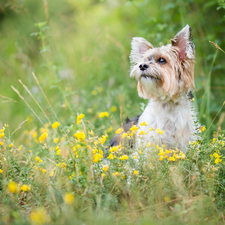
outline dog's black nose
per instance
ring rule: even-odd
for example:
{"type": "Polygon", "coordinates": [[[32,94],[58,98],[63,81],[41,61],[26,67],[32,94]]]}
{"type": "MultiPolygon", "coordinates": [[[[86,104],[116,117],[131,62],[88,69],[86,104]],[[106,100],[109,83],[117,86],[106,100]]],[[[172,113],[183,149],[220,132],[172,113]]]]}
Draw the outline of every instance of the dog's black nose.
{"type": "Polygon", "coordinates": [[[145,70],[149,67],[147,64],[144,63],[139,65],[140,70],[144,71],[145,70]]]}

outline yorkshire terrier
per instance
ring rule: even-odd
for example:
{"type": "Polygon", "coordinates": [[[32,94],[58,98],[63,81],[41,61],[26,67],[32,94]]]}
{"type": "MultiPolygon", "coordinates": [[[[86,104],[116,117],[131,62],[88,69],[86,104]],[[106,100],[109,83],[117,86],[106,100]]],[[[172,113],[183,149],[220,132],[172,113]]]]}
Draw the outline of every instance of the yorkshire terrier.
{"type": "MultiPolygon", "coordinates": [[[[123,125],[123,132],[128,132],[133,125],[138,126],[138,131],[136,132],[135,143],[129,143],[136,148],[146,148],[147,142],[163,145],[168,149],[178,149],[185,152],[189,143],[196,139],[195,135],[198,129],[198,125],[191,99],[193,98],[192,93],[194,86],[194,67],[195,47],[192,41],[190,25],[186,25],[182,30],[178,32],[168,45],[154,48],[148,41],[140,37],[133,37],[131,44],[132,48],[130,56],[131,66],[130,77],[135,78],[138,82],[137,88],[139,96],[145,99],[149,99],[148,105],[142,114],[126,121],[123,125]],[[162,132],[156,132],[157,129],[162,132]]],[[[123,142],[122,133],[115,135],[110,142],[110,146],[114,146],[123,142]]]]}

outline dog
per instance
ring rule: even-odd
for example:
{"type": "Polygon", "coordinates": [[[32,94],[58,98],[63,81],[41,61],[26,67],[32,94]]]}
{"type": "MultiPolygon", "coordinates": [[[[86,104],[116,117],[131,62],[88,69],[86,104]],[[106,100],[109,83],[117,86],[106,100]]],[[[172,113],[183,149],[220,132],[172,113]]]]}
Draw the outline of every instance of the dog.
{"type": "Polygon", "coordinates": [[[132,126],[136,126],[137,130],[134,138],[125,138],[130,147],[141,149],[149,147],[153,143],[156,145],[163,146],[167,149],[178,149],[185,153],[189,142],[195,141],[199,126],[197,120],[192,101],[193,97],[192,92],[195,86],[194,81],[194,69],[195,47],[192,41],[191,32],[191,27],[187,24],[182,30],[178,32],[168,45],[159,47],[153,47],[146,39],[139,37],[132,38],[131,47],[132,47],[130,57],[131,64],[130,77],[136,79],[138,83],[137,88],[139,96],[149,101],[143,113],[131,119],[127,119],[123,126],[123,132],[117,134],[111,139],[109,143],[111,147],[116,146],[123,142],[125,133],[130,133],[132,126]]]}

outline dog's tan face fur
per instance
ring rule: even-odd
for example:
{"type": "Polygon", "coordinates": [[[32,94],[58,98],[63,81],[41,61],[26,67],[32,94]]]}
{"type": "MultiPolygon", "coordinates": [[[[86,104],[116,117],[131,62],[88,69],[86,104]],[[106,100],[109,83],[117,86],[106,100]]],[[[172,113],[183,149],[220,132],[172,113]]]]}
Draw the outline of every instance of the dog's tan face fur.
{"type": "Polygon", "coordinates": [[[191,40],[190,28],[187,24],[171,41],[171,44],[157,48],[155,48],[147,41],[143,38],[133,38],[132,43],[132,49],[130,57],[132,65],[131,70],[130,76],[136,78],[138,82],[138,92],[140,96],[147,99],[154,98],[159,98],[163,100],[167,99],[176,102],[182,94],[187,94],[194,86],[194,45],[191,40]]]}

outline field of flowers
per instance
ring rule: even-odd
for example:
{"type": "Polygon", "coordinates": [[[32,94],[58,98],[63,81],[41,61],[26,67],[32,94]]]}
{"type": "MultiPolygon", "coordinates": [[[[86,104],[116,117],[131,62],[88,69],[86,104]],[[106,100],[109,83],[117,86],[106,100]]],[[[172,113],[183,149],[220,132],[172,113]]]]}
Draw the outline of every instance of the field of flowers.
{"type": "MultiPolygon", "coordinates": [[[[169,224],[225,224],[225,160],[224,63],[225,40],[223,31],[224,1],[172,1],[118,0],[83,0],[25,1],[3,0],[0,10],[0,74],[2,82],[0,82],[1,115],[0,120],[0,224],[28,225],[33,224],[86,224],[144,224],[148,225],[169,224]],[[190,143],[188,150],[185,154],[178,149],[167,149],[152,142],[141,149],[131,149],[127,144],[128,140],[133,140],[137,135],[141,137],[147,135],[134,125],[124,134],[121,124],[127,118],[140,114],[147,102],[139,98],[136,89],[136,81],[129,79],[129,65],[130,41],[133,36],[140,36],[150,40],[156,46],[168,43],[177,31],[186,24],[191,24],[196,51],[196,60],[195,75],[196,87],[195,96],[192,100],[198,113],[198,119],[202,125],[199,130],[197,141],[190,143]],[[116,134],[121,134],[123,142],[119,145],[109,148],[109,140],[116,134]],[[214,41],[212,46],[208,41],[214,41]]],[[[153,126],[149,132],[154,132],[162,136],[164,131],[153,126]]],[[[147,126],[144,121],[140,126],[147,126]]]]}

